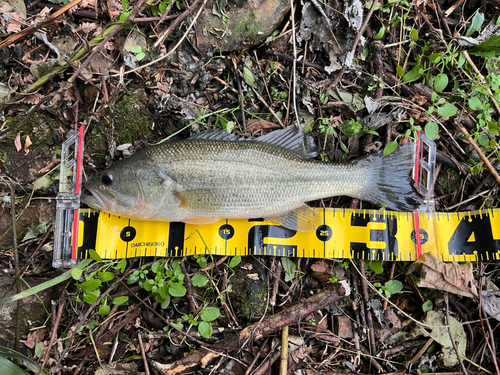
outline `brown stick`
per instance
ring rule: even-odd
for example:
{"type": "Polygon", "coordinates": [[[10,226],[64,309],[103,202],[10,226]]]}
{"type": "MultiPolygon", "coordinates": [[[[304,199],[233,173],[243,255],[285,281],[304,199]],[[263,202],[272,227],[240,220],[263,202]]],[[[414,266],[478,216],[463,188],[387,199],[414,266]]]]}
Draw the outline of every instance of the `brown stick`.
{"type": "Polygon", "coordinates": [[[45,354],[42,365],[39,370],[38,375],[40,375],[42,372],[45,366],[50,354],[51,349],[56,339],[57,335],[57,331],[60,321],[66,300],[66,294],[64,290],[59,301],[59,308],[55,322],[53,327],[51,336],[50,341],[45,354]]]}
{"type": "MultiPolygon", "coordinates": [[[[378,4],[378,0],[374,0],[372,5],[354,41],[350,54],[354,60],[354,58],[357,46],[358,43],[375,9],[377,4],[378,4]]],[[[347,65],[344,64],[336,78],[334,80],[332,86],[333,87],[337,86],[341,79],[347,68],[347,65]]]]}
{"type": "Polygon", "coordinates": [[[500,176],[482,150],[479,146],[470,135],[465,127],[460,123],[458,119],[455,119],[454,123],[459,129],[466,137],[466,138],[481,158],[489,170],[492,175],[495,179],[498,185],[500,185],[500,176]]]}
{"type": "Polygon", "coordinates": [[[0,43],[0,51],[8,46],[13,43],[33,33],[54,21],[57,18],[71,8],[75,6],[83,0],[73,0],[72,2],[64,6],[46,19],[41,21],[37,24],[29,27],[15,34],[10,36],[0,43]]]}
{"type": "Polygon", "coordinates": [[[189,355],[171,364],[162,364],[157,362],[153,362],[154,366],[164,375],[174,375],[193,371],[199,367],[204,368],[225,352],[241,349],[241,343],[248,341],[251,338],[257,340],[282,328],[293,324],[302,318],[312,313],[335,303],[346,297],[351,292],[347,292],[341,284],[337,283],[304,301],[299,302],[276,314],[268,317],[259,322],[249,326],[244,329],[237,334],[230,335],[215,346],[219,352],[214,351],[206,348],[200,348],[189,355]]]}
{"type": "Polygon", "coordinates": [[[195,297],[194,295],[192,283],[188,273],[183,263],[181,261],[180,266],[181,270],[185,277],[185,283],[187,291],[188,300],[190,305],[191,311],[195,315],[199,307],[195,297]]]}

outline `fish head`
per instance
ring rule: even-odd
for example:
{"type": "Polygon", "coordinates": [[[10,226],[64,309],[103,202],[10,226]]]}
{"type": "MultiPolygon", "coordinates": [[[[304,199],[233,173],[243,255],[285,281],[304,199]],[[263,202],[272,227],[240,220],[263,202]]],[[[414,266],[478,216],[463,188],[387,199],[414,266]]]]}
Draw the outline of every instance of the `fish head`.
{"type": "Polygon", "coordinates": [[[82,202],[95,209],[134,219],[142,220],[146,220],[154,216],[157,212],[162,202],[158,202],[155,197],[161,200],[162,193],[165,189],[165,182],[156,170],[152,162],[141,160],[135,160],[131,162],[128,160],[124,160],[101,172],[95,176],[86,183],[86,189],[93,195],[85,195],[81,197],[82,202]]]}

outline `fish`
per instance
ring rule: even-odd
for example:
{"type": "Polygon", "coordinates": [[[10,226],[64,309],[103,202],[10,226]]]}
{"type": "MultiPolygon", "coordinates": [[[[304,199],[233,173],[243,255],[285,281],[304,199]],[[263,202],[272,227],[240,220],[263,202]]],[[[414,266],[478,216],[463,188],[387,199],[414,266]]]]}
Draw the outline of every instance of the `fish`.
{"type": "Polygon", "coordinates": [[[305,202],[342,195],[357,198],[391,210],[413,211],[422,203],[422,199],[411,182],[410,173],[414,163],[415,144],[410,142],[397,148],[392,154],[385,155],[380,151],[346,163],[332,163],[314,159],[318,154],[318,148],[311,137],[296,127],[288,127],[251,140],[242,139],[223,130],[208,130],[184,140],[167,142],[146,148],[125,159],[121,160],[92,178],[85,185],[91,195],[82,195],[82,202],[95,209],[137,220],[143,220],[208,224],[224,219],[242,219],[263,218],[292,230],[310,232],[323,224],[323,217],[305,202]]]}

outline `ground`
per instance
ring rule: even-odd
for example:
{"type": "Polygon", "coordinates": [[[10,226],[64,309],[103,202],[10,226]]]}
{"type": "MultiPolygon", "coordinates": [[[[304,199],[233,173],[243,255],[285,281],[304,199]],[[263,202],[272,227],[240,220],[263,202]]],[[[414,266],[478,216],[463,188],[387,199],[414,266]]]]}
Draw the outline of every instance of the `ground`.
{"type": "MultiPolygon", "coordinates": [[[[77,374],[197,373],[201,374],[480,373],[499,373],[500,231],[499,215],[500,123],[500,1],[397,1],[386,2],[249,0],[245,1],[50,1],[0,1],[0,300],[0,373],[40,373],[77,374]],[[314,208],[351,215],[345,234],[322,226],[311,236],[328,241],[357,233],[348,246],[355,259],[342,259],[336,252],[327,257],[234,256],[204,255],[159,258],[149,257],[104,260],[89,246],[88,259],[70,269],[53,268],[56,204],[59,187],[62,143],[84,126],[83,177],[85,181],[114,163],[162,140],[179,140],[214,127],[245,138],[259,137],[283,127],[297,126],[319,145],[318,161],[345,163],[376,152],[390,155],[399,144],[416,141],[420,132],[436,144],[436,164],[421,176],[423,185],[435,177],[427,196],[438,213],[420,214],[422,255],[417,261],[414,213],[388,215],[380,207],[345,195],[307,203],[314,208]]],[[[205,249],[206,226],[178,241],[198,241],[198,248],[205,249]]],[[[289,232],[282,228],[274,234],[279,243],[289,232]]]]}

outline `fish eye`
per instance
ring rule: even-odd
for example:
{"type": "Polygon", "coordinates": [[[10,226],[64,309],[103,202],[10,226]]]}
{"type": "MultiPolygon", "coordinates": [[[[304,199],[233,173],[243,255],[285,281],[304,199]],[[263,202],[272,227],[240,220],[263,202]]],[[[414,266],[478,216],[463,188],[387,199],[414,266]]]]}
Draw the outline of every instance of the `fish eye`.
{"type": "Polygon", "coordinates": [[[102,183],[107,186],[111,185],[113,181],[113,175],[109,173],[104,173],[101,178],[102,183]]]}

